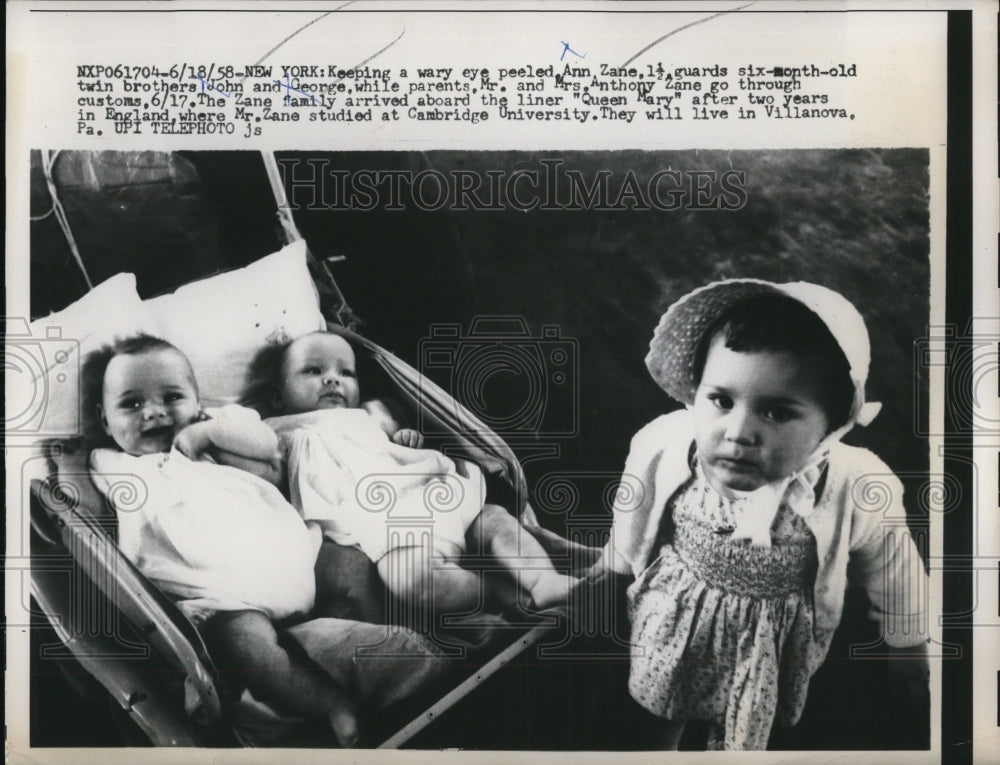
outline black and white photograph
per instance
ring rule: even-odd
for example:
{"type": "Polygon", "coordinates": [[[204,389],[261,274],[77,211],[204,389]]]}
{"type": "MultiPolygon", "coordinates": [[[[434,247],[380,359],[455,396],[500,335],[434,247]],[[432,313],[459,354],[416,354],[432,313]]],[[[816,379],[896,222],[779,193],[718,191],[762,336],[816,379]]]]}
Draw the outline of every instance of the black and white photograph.
{"type": "Polygon", "coordinates": [[[79,342],[79,381],[58,385],[65,364],[47,372],[71,401],[49,400],[39,431],[58,431],[57,408],[78,416],[82,437],[53,459],[32,509],[32,555],[73,557],[73,570],[39,575],[39,608],[54,624],[37,632],[41,649],[69,630],[76,648],[110,654],[90,671],[82,655],[36,656],[32,702],[40,710],[74,702],[86,715],[33,716],[33,745],[117,745],[123,735],[185,745],[326,745],[603,750],[663,748],[675,723],[692,722],[674,744],[684,748],[919,749],[930,745],[927,659],[887,660],[930,634],[925,566],[930,493],[950,490],[946,478],[929,476],[926,434],[912,432],[912,416],[928,409],[928,369],[914,365],[911,342],[929,323],[929,155],[923,150],[786,151],[301,153],[297,152],[33,152],[33,336],[79,342]],[[744,503],[778,486],[762,540],[739,536],[744,503]],[[804,465],[816,461],[808,496],[846,528],[814,527],[813,507],[788,513],[804,465]],[[242,481],[299,524],[283,543],[281,523],[217,491],[245,491],[242,481]],[[650,509],[660,492],[674,514],[696,491],[714,527],[650,509]],[[675,437],[682,446],[679,486],[663,490],[656,468],[675,437]],[[261,474],[267,448],[281,452],[273,493],[234,472],[261,474]],[[639,532],[657,537],[657,548],[621,565],[639,532]],[[888,518],[890,531],[862,541],[863,520],[888,518]],[[208,429],[227,421],[248,433],[230,442],[208,429]],[[909,602],[905,620],[890,624],[891,596],[909,602]],[[326,408],[360,414],[320,428],[326,408]],[[663,530],[626,528],[642,512],[663,530]],[[177,478],[170,463],[213,467],[177,478]],[[877,419],[862,428],[861,411],[882,404],[877,419]],[[847,581],[847,563],[876,567],[847,581]],[[236,514],[223,528],[215,502],[236,514]],[[273,443],[253,444],[264,424],[273,443]],[[263,595],[280,576],[287,591],[263,595]],[[317,549],[305,529],[323,532],[317,549]]]}
{"type": "MultiPolygon", "coordinates": [[[[9,185],[5,413],[9,750],[40,763],[152,755],[239,756],[251,748],[286,758],[384,749],[463,752],[463,757],[595,752],[641,758],[739,751],[760,761],[844,757],[845,761],[988,762],[997,745],[984,681],[998,676],[983,642],[996,613],[996,556],[982,499],[996,486],[995,258],[984,271],[975,243],[984,239],[973,197],[972,9],[932,19],[903,13],[891,48],[939,32],[942,76],[925,87],[948,95],[921,127],[851,97],[899,73],[873,70],[871,17],[832,10],[824,21],[857,23],[855,59],[791,59],[809,46],[788,34],[787,59],[692,58],[690,33],[721,46],[738,24],[727,6],[662,17],[650,2],[648,45],[610,4],[577,4],[586,11],[542,58],[508,57],[478,41],[506,40],[491,24],[523,21],[526,10],[498,5],[496,16],[422,6],[349,3],[345,23],[371,34],[350,62],[312,47],[296,60],[294,36],[316,34],[340,5],[285,16],[275,11],[275,51],[239,59],[223,47],[203,66],[179,47],[171,68],[80,52],[51,65],[53,102],[26,112],[59,116],[34,138],[22,118],[9,185]],[[470,68],[418,69],[418,63],[454,62],[412,49],[440,9],[470,68]],[[588,29],[627,27],[612,67],[588,29]]],[[[154,17],[207,35],[207,19],[246,19],[248,40],[271,14],[263,6],[243,15],[179,8],[140,20],[73,7],[83,30],[99,19],[148,27],[154,17]]],[[[31,3],[18,8],[32,31],[50,20],[31,3]]],[[[558,30],[562,11],[538,12],[539,30],[558,30]]],[[[762,29],[771,6],[746,9],[762,29]]]]}

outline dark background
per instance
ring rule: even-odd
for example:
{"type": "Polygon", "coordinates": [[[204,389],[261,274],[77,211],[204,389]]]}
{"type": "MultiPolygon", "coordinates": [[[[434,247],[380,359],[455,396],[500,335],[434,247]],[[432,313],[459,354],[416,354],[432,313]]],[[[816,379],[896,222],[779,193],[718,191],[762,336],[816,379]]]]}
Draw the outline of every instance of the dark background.
{"type": "MultiPolygon", "coordinates": [[[[421,364],[419,344],[436,324],[459,324],[467,348],[477,347],[469,326],[476,317],[518,316],[529,334],[520,345],[533,350],[552,346],[534,342],[549,325],[576,350],[579,367],[563,387],[548,385],[546,406],[561,431],[570,419],[578,435],[567,438],[521,421],[497,429],[522,453],[532,485],[550,469],[601,472],[620,470],[631,435],[655,416],[677,406],[650,379],[643,362],[654,325],[667,306],[681,295],[714,279],[734,277],[813,281],[841,292],[857,306],[868,323],[873,359],[867,397],[884,405],[873,427],[853,432],[846,440],[873,448],[898,473],[927,471],[927,441],[916,433],[916,412],[926,412],[926,370],[916,368],[914,342],[925,336],[929,317],[928,158],[924,150],[748,152],[477,152],[278,154],[299,183],[326,170],[514,170],[543,169],[540,159],[559,159],[589,179],[599,170],[612,170],[612,185],[630,169],[642,180],[658,170],[744,170],[747,204],[739,211],[499,211],[423,212],[410,203],[405,210],[308,209],[302,188],[290,191],[296,222],[316,257],[346,256],[330,268],[368,336],[432,376],[490,422],[521,411],[534,412],[525,380],[510,370],[483,376],[479,403],[458,385],[456,371],[421,364]],[[578,397],[578,416],[566,415],[566,393],[578,397]],[[555,461],[531,457],[549,446],[559,449],[555,461]]],[[[55,160],[57,186],[86,268],[95,284],[122,270],[135,271],[143,298],[160,294],[202,275],[252,262],[280,247],[274,202],[258,153],[100,154],[66,152],[55,160]]],[[[32,314],[37,317],[75,301],[84,288],[53,215],[32,225],[32,314]]],[[[50,208],[40,171],[33,182],[33,216],[50,208]]]]}
{"type": "MultiPolygon", "coordinates": [[[[510,341],[549,363],[543,327],[557,327],[559,347],[569,347],[579,366],[563,385],[546,387],[539,402],[558,426],[566,425],[566,398],[579,402],[569,437],[552,434],[548,419],[535,426],[520,422],[502,432],[523,461],[531,488],[561,476],[576,489],[570,497],[539,494],[531,498],[544,525],[565,533],[608,527],[607,487],[621,470],[631,436],[647,421],[676,406],[650,379],[643,362],[655,322],[670,303],[695,287],[726,276],[813,281],[833,288],[853,301],[867,321],[874,351],[867,396],[885,405],[872,427],[849,434],[847,441],[871,447],[905,480],[912,526],[918,530],[927,520],[917,501],[928,470],[928,441],[917,433],[915,412],[926,413],[926,375],[915,366],[915,342],[924,337],[929,316],[928,157],[926,150],[820,151],[281,153],[281,161],[299,160],[297,178],[325,169],[540,170],[540,159],[559,159],[589,179],[599,170],[612,171],[612,187],[630,169],[641,179],[661,170],[744,170],[747,203],[740,211],[519,211],[463,211],[295,209],[295,220],[316,257],[346,256],[329,266],[368,336],[420,369],[420,341],[430,336],[433,324],[459,324],[465,350],[485,345],[469,332],[474,319],[499,315],[520,317],[528,335],[510,341]]],[[[122,270],[135,272],[142,297],[160,294],[206,273],[241,266],[279,248],[273,197],[256,152],[141,154],[63,152],[55,161],[53,175],[87,271],[95,284],[122,270]]],[[[830,660],[813,682],[809,706],[800,727],[774,744],[800,748],[878,748],[927,745],[926,709],[903,713],[889,702],[883,662],[848,661],[848,645],[875,638],[857,593],[852,593],[830,660]]],[[[55,221],[35,151],[32,196],[32,311],[35,317],[65,306],[86,289],[55,221]]],[[[641,730],[642,714],[626,699],[620,662],[610,674],[600,674],[601,693],[555,689],[555,696],[572,700],[557,716],[573,740],[594,747],[632,748],[639,742],[606,725],[603,732],[583,732],[597,709],[641,730]]],[[[478,402],[455,383],[462,369],[434,368],[427,373],[490,421],[491,413],[520,412],[530,391],[526,380],[508,368],[482,375],[478,402]]],[[[489,746],[489,734],[463,722],[475,746],[489,746]]],[[[570,672],[577,686],[593,667],[570,672]]],[[[485,693],[487,707],[503,696],[485,693]]]]}

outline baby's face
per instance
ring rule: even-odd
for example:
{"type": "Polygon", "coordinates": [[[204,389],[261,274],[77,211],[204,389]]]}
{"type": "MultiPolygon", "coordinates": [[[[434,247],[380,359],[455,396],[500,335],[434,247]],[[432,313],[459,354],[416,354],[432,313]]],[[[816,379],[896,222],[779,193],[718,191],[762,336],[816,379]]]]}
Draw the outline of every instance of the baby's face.
{"type": "Polygon", "coordinates": [[[696,443],[700,462],[710,483],[723,494],[750,491],[790,475],[802,467],[828,431],[828,420],[809,369],[797,356],[784,352],[738,352],[727,348],[721,336],[716,336],[710,344],[701,380],[695,395],[696,443]]]}
{"type": "Polygon", "coordinates": [[[295,341],[286,351],[280,384],[280,395],[282,405],[286,413],[297,413],[330,408],[356,408],[360,402],[360,390],[356,372],[355,355],[349,344],[341,336],[330,334],[312,334],[295,341]]]}
{"type": "Polygon", "coordinates": [[[198,395],[189,363],[180,352],[169,349],[159,349],[135,355],[120,355],[112,358],[105,372],[103,384],[102,405],[99,412],[102,426],[124,452],[135,456],[170,451],[175,434],[196,419],[200,411],[198,395]]]}

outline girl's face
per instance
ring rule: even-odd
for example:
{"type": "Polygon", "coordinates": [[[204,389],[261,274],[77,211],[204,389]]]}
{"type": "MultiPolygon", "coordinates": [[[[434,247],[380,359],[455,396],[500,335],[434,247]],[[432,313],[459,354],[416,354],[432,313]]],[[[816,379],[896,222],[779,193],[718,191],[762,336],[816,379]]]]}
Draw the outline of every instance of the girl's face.
{"type": "Polygon", "coordinates": [[[295,341],[287,350],[285,355],[279,392],[282,406],[286,413],[297,413],[330,408],[356,408],[360,401],[360,391],[357,377],[354,352],[348,342],[342,337],[332,334],[312,334],[295,341]]]}
{"type": "Polygon", "coordinates": [[[158,349],[134,355],[119,355],[111,359],[104,373],[102,403],[98,412],[103,429],[124,452],[135,456],[169,451],[177,433],[196,419],[200,411],[198,395],[189,363],[180,352],[170,349],[158,349]]]}
{"type": "Polygon", "coordinates": [[[696,444],[700,462],[710,483],[723,494],[750,491],[790,475],[802,467],[828,431],[828,420],[809,370],[800,358],[789,353],[768,351],[740,352],[727,348],[720,334],[711,340],[693,407],[696,423],[696,444]]]}

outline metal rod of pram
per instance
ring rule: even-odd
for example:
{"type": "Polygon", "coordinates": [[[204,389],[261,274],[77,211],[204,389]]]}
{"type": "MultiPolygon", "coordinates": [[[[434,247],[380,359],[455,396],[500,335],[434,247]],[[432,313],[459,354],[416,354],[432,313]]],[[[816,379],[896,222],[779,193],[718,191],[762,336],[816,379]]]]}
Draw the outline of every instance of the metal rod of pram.
{"type": "Polygon", "coordinates": [[[78,247],[59,197],[53,171],[56,160],[61,150],[50,152],[42,150],[41,155],[41,162],[43,172],[51,199],[53,213],[64,234],[72,256],[80,270],[88,288],[93,289],[94,285],[90,278],[78,247]]]}
{"type": "MultiPolygon", "coordinates": [[[[272,152],[264,150],[260,153],[275,201],[278,220],[285,235],[285,245],[304,239],[295,222],[285,189],[284,182],[277,160],[272,152]]],[[[339,302],[337,313],[338,317],[344,312],[350,313],[347,302],[338,285],[329,270],[328,264],[336,258],[343,260],[343,256],[334,256],[319,262],[328,277],[329,287],[334,291],[339,302]]]]}
{"type": "Polygon", "coordinates": [[[303,238],[295,223],[285,190],[283,179],[277,162],[273,153],[265,150],[260,152],[276,204],[278,220],[285,234],[286,244],[290,244],[303,238]]]}
{"type": "Polygon", "coordinates": [[[378,749],[392,749],[399,748],[418,733],[437,719],[447,710],[494,674],[498,670],[539,640],[545,634],[552,630],[552,624],[544,623],[534,627],[483,665],[477,671],[381,744],[378,749]]]}

